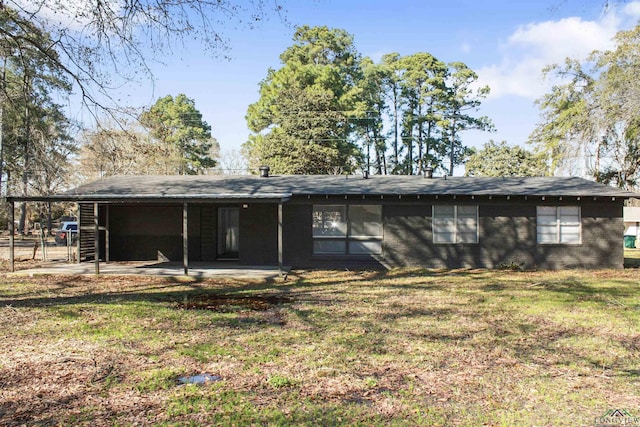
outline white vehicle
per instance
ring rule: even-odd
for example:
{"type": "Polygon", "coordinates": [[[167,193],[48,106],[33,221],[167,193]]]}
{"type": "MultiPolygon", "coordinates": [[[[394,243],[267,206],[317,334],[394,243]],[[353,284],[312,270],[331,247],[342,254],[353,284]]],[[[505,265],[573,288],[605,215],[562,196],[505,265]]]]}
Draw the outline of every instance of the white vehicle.
{"type": "Polygon", "coordinates": [[[56,244],[61,245],[73,244],[77,241],[78,233],[78,223],[74,221],[66,221],[62,222],[60,228],[56,232],[55,236],[55,240],[56,244]]]}

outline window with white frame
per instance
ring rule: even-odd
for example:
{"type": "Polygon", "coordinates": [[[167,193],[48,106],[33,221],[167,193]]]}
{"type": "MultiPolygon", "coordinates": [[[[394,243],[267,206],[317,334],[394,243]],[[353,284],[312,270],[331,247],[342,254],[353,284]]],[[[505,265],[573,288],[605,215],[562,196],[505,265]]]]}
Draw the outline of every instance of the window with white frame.
{"type": "Polygon", "coordinates": [[[313,210],[312,232],[313,238],[313,254],[344,255],[380,254],[382,250],[382,209],[380,205],[314,205],[313,210]]]}
{"type": "Polygon", "coordinates": [[[478,243],[478,205],[433,205],[433,212],[432,229],[434,243],[478,243]]]}
{"type": "Polygon", "coordinates": [[[537,242],[540,244],[577,244],[581,243],[581,214],[580,207],[576,206],[537,206],[537,242]]]}

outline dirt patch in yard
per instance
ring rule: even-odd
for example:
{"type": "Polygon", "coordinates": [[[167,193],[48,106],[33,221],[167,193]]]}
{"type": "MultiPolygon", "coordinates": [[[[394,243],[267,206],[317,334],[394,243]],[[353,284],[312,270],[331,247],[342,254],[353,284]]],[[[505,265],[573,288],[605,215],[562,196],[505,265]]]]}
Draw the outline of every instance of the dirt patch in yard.
{"type": "Polygon", "coordinates": [[[265,311],[283,304],[287,304],[293,301],[291,297],[280,295],[263,295],[247,296],[206,294],[204,295],[194,295],[185,297],[183,301],[177,303],[177,307],[185,309],[208,310],[220,312],[232,312],[242,310],[265,311]]]}

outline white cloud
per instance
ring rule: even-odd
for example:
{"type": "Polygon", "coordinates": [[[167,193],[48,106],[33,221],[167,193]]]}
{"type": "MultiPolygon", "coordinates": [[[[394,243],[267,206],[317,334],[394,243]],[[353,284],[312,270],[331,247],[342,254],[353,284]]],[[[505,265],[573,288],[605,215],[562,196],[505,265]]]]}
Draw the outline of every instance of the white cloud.
{"type": "Polygon", "coordinates": [[[601,22],[585,21],[574,17],[560,20],[527,25],[519,28],[509,38],[507,49],[523,49],[533,56],[553,61],[559,61],[568,56],[577,57],[584,57],[594,50],[608,48],[611,44],[611,39],[615,34],[618,28],[611,22],[601,22]]]}
{"type": "Polygon", "coordinates": [[[471,52],[471,46],[470,44],[465,42],[460,47],[461,52],[466,54],[471,52]]]}
{"type": "Polygon", "coordinates": [[[528,24],[517,28],[500,48],[501,54],[500,62],[477,69],[481,85],[489,85],[491,89],[491,98],[512,95],[533,99],[538,98],[548,91],[551,82],[543,82],[541,72],[543,68],[551,64],[563,62],[565,58],[584,58],[595,50],[604,50],[613,47],[612,39],[618,31],[631,25],[634,17],[640,16],[640,2],[634,2],[626,5],[621,12],[613,10],[596,21],[587,21],[577,17],[572,17],[559,20],[528,24]]]}

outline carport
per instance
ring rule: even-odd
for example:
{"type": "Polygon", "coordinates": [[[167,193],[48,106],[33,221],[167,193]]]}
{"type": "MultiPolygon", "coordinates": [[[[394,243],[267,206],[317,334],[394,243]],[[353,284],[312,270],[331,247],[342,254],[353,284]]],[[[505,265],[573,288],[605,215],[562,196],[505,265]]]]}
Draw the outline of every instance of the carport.
{"type": "MultiPolygon", "coordinates": [[[[93,261],[93,272],[100,275],[101,261],[108,264],[112,261],[110,256],[112,242],[111,211],[124,207],[132,207],[139,211],[141,216],[153,209],[171,208],[174,213],[177,208],[181,210],[180,224],[171,221],[171,227],[180,227],[181,251],[181,265],[184,275],[189,275],[192,261],[189,256],[190,236],[200,238],[199,231],[194,234],[189,213],[205,208],[216,209],[236,209],[245,212],[263,212],[265,207],[278,213],[271,221],[265,221],[261,218],[246,217],[245,223],[258,222],[262,228],[269,228],[269,237],[274,236],[275,242],[266,242],[277,250],[277,266],[279,274],[283,275],[283,244],[282,207],[291,197],[290,193],[249,192],[223,193],[215,192],[209,193],[194,179],[190,185],[166,185],[166,177],[161,178],[155,183],[147,177],[144,188],[136,186],[132,181],[127,193],[112,191],[108,188],[96,187],[96,184],[84,186],[67,193],[42,196],[12,196],[6,197],[10,207],[9,216],[9,258],[11,271],[15,271],[14,233],[15,203],[25,202],[76,202],[78,217],[77,262],[93,261]]],[[[229,268],[230,263],[225,264],[210,262],[209,266],[215,268],[229,268]]],[[[175,266],[175,259],[166,259],[171,265],[175,266]]],[[[202,262],[198,262],[198,268],[202,269],[202,262]]]]}

